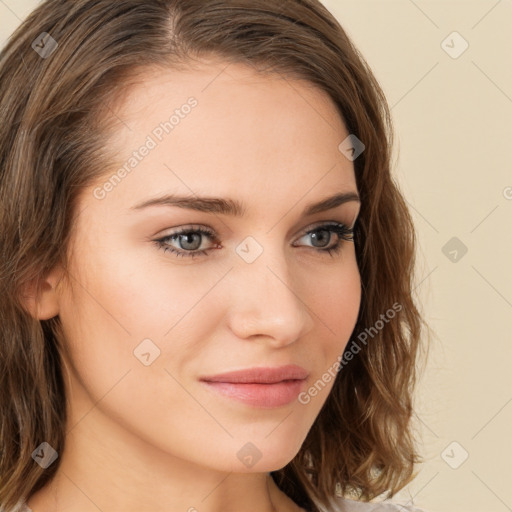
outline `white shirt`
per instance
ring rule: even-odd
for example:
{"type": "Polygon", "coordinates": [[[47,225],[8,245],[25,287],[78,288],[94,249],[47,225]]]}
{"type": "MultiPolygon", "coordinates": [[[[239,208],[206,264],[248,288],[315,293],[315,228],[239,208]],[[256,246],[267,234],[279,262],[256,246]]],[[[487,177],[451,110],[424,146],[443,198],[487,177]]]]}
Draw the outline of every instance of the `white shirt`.
{"type": "Polygon", "coordinates": [[[426,510],[419,508],[414,505],[389,501],[390,500],[378,503],[372,503],[362,502],[346,499],[348,498],[336,498],[335,508],[332,508],[325,512],[427,512],[426,510]]]}

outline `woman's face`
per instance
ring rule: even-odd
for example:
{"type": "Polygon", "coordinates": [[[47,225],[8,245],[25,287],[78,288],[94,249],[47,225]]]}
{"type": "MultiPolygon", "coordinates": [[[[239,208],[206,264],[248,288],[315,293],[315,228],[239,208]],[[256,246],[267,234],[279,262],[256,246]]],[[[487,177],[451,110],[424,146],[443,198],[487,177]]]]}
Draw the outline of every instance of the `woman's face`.
{"type": "Polygon", "coordinates": [[[59,313],[69,351],[67,391],[71,405],[69,426],[100,434],[141,453],[150,446],[164,461],[173,457],[203,466],[232,472],[271,471],[282,467],[294,458],[333,386],[332,369],[354,329],[360,304],[360,279],[353,242],[332,229],[333,223],[353,227],[360,203],[352,199],[326,210],[306,213],[310,206],[338,194],[357,193],[353,164],[338,148],[349,135],[328,95],[302,81],[260,75],[247,66],[211,61],[190,72],[160,71],[147,74],[114,113],[118,124],[106,144],[116,159],[108,174],[80,195],[68,269],[73,290],[64,279],[59,286],[59,313]],[[259,367],[274,368],[294,364],[304,369],[306,378],[298,383],[264,384],[206,384],[203,377],[259,367]],[[187,196],[188,202],[146,205],[141,204],[167,196],[187,196]],[[181,229],[193,233],[171,237],[181,229]],[[339,245],[339,251],[324,251],[339,245]],[[317,382],[316,391],[307,392],[317,382]]]}

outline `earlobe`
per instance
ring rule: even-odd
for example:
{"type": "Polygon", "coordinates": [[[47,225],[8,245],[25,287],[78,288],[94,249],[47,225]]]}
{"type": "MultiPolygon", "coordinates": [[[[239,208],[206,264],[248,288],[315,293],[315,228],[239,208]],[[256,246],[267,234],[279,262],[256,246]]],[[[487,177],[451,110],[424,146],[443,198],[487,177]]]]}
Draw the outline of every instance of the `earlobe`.
{"type": "Polygon", "coordinates": [[[60,306],[59,301],[58,288],[62,275],[61,269],[56,268],[49,273],[43,280],[39,282],[39,288],[37,282],[33,281],[25,285],[22,292],[22,301],[25,308],[33,317],[39,320],[46,320],[54,317],[59,314],[60,306]]]}

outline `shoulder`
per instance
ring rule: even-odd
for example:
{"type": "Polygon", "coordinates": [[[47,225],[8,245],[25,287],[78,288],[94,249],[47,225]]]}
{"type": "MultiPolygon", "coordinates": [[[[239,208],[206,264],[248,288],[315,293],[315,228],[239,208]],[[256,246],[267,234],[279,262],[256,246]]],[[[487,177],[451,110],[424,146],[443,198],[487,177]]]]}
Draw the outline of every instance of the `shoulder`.
{"type": "Polygon", "coordinates": [[[375,503],[364,502],[356,501],[345,498],[337,498],[332,509],[325,512],[429,512],[424,509],[419,508],[414,505],[390,501],[386,501],[375,503]]]}

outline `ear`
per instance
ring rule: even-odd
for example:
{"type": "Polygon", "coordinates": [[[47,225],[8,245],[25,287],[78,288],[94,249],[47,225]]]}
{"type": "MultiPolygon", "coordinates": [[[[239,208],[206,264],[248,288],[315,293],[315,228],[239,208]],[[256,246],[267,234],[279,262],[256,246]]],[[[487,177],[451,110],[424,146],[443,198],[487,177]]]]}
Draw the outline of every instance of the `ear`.
{"type": "Polygon", "coordinates": [[[58,286],[62,278],[63,272],[60,266],[56,266],[52,271],[47,274],[43,280],[39,281],[39,288],[37,281],[31,281],[24,286],[22,292],[22,301],[25,308],[34,318],[41,320],[46,320],[55,317],[60,312],[59,293],[58,286]]]}

